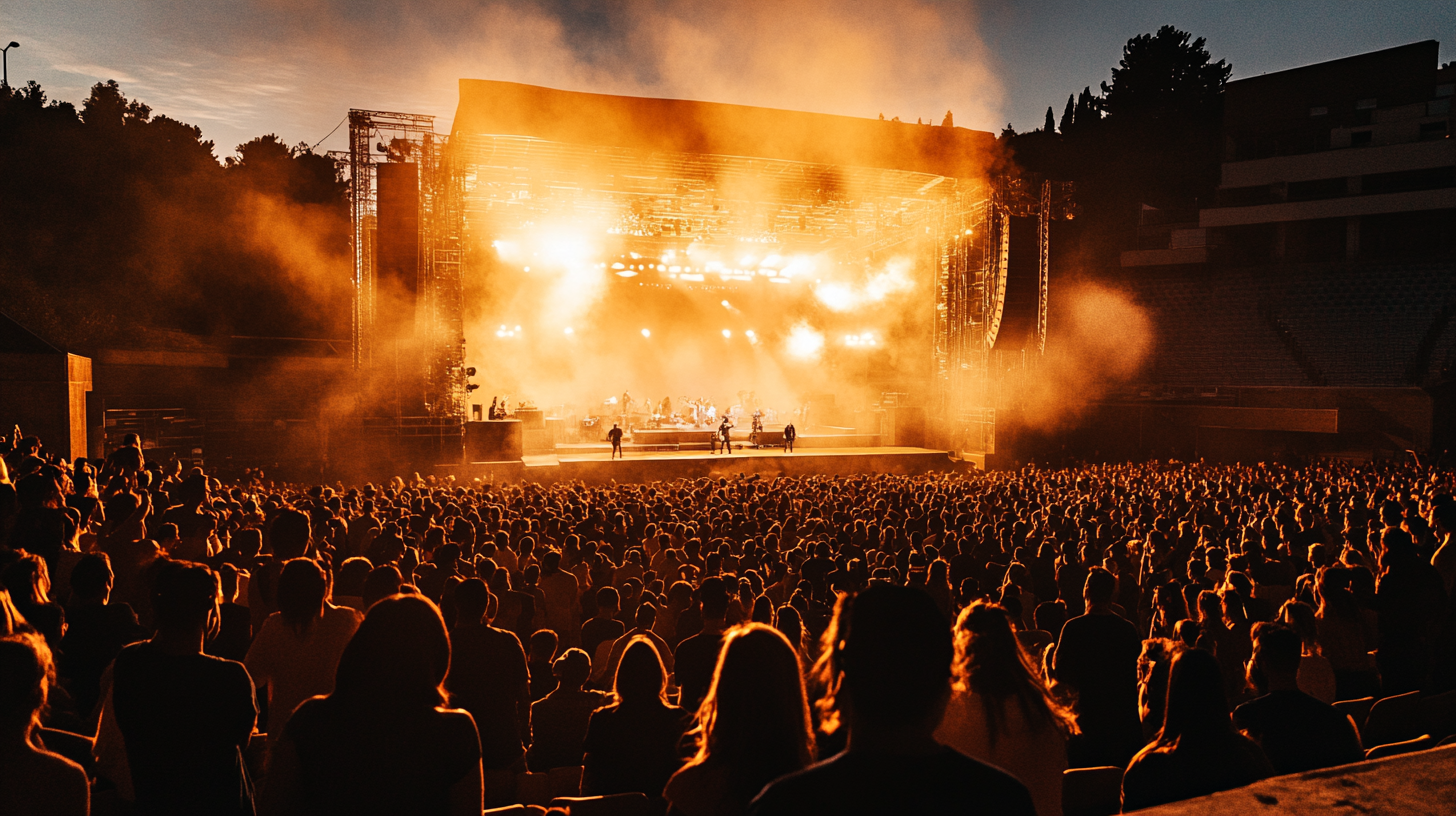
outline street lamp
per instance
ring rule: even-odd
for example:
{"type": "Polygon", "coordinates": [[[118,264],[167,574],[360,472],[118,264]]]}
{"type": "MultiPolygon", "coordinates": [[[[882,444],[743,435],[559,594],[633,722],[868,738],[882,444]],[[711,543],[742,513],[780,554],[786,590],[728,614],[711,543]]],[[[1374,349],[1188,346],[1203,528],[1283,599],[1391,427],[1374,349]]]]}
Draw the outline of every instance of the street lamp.
{"type": "Polygon", "coordinates": [[[8,87],[8,50],[11,48],[16,48],[20,47],[20,43],[12,41],[4,48],[0,50],[0,86],[8,87]]]}

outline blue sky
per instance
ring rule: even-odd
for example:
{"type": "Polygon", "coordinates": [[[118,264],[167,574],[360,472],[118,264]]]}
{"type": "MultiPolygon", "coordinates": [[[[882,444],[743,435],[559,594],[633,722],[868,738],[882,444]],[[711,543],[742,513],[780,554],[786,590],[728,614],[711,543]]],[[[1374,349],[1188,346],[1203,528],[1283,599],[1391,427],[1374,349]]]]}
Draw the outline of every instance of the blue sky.
{"type": "Polygon", "coordinates": [[[958,125],[997,130],[1009,120],[1021,130],[1038,126],[1047,105],[1060,112],[1067,95],[1106,80],[1127,38],[1169,23],[1206,38],[1213,56],[1230,60],[1239,78],[1425,39],[1442,40],[1441,61],[1456,59],[1456,2],[1324,0],[1165,2],[879,0],[875,2],[640,0],[612,3],[583,0],[121,0],[8,0],[0,9],[0,41],[21,41],[8,57],[12,85],[35,78],[56,98],[80,102],[93,82],[113,78],[157,111],[200,126],[222,156],[250,137],[274,131],[290,143],[323,141],[322,149],[345,147],[343,129],[324,139],[350,107],[434,113],[446,130],[460,77],[513,80],[579,90],[693,98],[868,116],[939,117],[953,109],[958,125]]]}

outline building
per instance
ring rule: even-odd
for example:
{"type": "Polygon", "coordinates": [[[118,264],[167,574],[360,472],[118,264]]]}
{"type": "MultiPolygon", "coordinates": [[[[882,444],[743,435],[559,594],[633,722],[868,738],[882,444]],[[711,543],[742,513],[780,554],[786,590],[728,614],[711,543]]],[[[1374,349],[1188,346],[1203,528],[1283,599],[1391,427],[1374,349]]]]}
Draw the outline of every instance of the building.
{"type": "Polygon", "coordinates": [[[1185,212],[1144,208],[1137,247],[1122,253],[1123,281],[1154,318],[1158,349],[1135,386],[1104,407],[1119,419],[1106,430],[1139,429],[1128,449],[1237,458],[1262,448],[1321,454],[1400,455],[1406,450],[1444,450],[1456,441],[1451,431],[1451,394],[1456,376],[1456,127],[1452,109],[1456,65],[1439,66],[1439,43],[1427,41],[1231,82],[1225,89],[1220,183],[1215,200],[1185,212]]]}

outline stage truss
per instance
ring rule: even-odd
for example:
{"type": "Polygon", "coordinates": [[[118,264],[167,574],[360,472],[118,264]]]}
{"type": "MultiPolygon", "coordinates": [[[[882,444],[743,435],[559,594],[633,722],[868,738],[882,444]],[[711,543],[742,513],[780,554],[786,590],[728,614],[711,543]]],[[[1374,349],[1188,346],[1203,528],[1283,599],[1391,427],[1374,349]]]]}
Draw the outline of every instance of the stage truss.
{"type": "MultiPolygon", "coordinates": [[[[389,161],[410,162],[418,165],[419,193],[419,244],[415,342],[410,355],[424,370],[422,379],[400,378],[400,383],[420,383],[424,393],[410,396],[407,404],[421,404],[429,416],[464,419],[466,378],[464,370],[461,227],[461,177],[446,147],[446,140],[434,132],[434,116],[363,110],[349,111],[350,138],[349,166],[353,259],[353,316],[352,348],[354,369],[363,382],[378,378],[383,360],[376,359],[375,310],[375,286],[377,203],[377,165],[389,161]]],[[[362,406],[364,413],[379,413],[375,406],[362,406]]]]}

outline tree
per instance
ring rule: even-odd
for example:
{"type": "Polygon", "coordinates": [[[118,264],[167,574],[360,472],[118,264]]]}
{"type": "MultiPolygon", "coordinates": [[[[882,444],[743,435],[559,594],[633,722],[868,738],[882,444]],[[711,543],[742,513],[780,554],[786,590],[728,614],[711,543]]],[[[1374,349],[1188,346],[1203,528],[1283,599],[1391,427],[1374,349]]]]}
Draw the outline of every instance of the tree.
{"type": "Polygon", "coordinates": [[[1112,68],[1112,84],[1102,83],[1103,105],[1110,119],[1143,123],[1150,120],[1173,122],[1192,116],[1203,118],[1216,113],[1223,88],[1231,74],[1232,66],[1224,60],[1213,62],[1201,36],[1195,40],[1187,33],[1170,26],[1164,26],[1155,34],[1144,34],[1132,38],[1126,44],[1118,67],[1112,68]]]}
{"type": "Polygon", "coordinates": [[[1043,133],[1051,134],[1055,132],[1055,121],[1052,108],[1049,106],[1046,111],[1044,123],[1042,130],[1043,133]]]}
{"type": "Polygon", "coordinates": [[[1061,134],[1067,135],[1073,126],[1075,109],[1073,97],[1069,95],[1065,108],[1060,121],[1059,129],[1061,134]]]}
{"type": "Polygon", "coordinates": [[[954,127],[952,112],[948,109],[941,124],[942,127],[954,127]]]}

